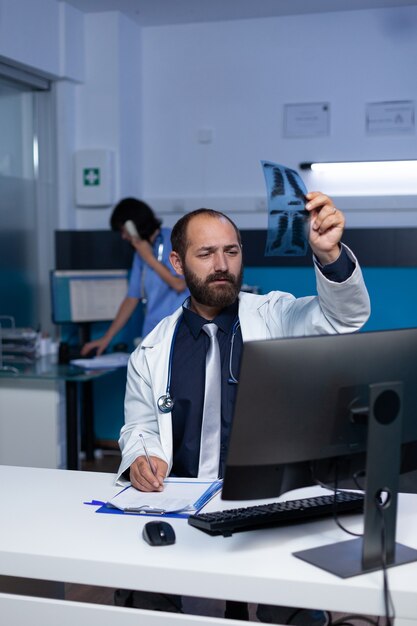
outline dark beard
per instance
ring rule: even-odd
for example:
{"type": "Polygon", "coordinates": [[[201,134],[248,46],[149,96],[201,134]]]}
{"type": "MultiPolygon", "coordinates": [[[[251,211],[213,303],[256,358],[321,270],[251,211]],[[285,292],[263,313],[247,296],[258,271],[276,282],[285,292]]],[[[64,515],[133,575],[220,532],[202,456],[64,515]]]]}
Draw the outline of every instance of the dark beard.
{"type": "Polygon", "coordinates": [[[242,284],[243,276],[243,264],[237,277],[234,276],[228,272],[217,272],[209,275],[205,280],[201,280],[184,265],[183,270],[186,283],[193,298],[199,303],[206,306],[224,308],[234,303],[238,296],[242,284]],[[211,283],[219,279],[228,280],[221,285],[211,286],[211,283]]]}

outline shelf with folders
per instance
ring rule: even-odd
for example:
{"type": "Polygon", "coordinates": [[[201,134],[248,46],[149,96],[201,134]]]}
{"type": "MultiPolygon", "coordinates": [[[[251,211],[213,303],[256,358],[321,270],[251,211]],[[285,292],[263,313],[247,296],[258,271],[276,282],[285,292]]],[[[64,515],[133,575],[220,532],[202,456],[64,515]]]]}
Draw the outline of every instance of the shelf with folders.
{"type": "Polygon", "coordinates": [[[5,315],[0,315],[0,371],[17,371],[14,365],[31,363],[40,356],[40,337],[38,332],[31,328],[26,328],[16,327],[14,317],[5,315]]]}

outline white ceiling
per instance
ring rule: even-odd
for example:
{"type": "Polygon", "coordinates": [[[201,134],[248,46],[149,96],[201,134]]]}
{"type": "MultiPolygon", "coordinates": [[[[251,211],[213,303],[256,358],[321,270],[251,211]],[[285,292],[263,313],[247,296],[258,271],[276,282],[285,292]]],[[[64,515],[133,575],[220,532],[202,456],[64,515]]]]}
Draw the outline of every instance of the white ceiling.
{"type": "Polygon", "coordinates": [[[357,10],[373,8],[398,7],[417,5],[417,0],[64,0],[69,4],[86,13],[109,11],[119,11],[143,26],[162,25],[255,18],[337,11],[357,10]]]}

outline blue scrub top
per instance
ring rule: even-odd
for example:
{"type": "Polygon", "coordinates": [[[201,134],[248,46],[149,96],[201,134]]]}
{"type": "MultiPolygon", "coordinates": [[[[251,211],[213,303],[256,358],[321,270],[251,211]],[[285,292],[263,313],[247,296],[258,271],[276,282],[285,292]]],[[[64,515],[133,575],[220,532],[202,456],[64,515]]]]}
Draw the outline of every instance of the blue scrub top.
{"type": "MultiPolygon", "coordinates": [[[[152,269],[135,253],[134,257],[129,281],[128,296],[140,299],[146,299],[144,320],[142,332],[142,336],[147,335],[162,319],[175,311],[184,301],[189,295],[188,290],[178,293],[170,287],[160,278],[156,272],[152,269]]],[[[162,228],[160,233],[153,244],[154,257],[158,258],[158,251],[162,243],[162,257],[161,261],[170,271],[175,276],[179,276],[172,267],[169,260],[169,256],[172,249],[170,239],[170,229],[166,228],[162,228]]]]}

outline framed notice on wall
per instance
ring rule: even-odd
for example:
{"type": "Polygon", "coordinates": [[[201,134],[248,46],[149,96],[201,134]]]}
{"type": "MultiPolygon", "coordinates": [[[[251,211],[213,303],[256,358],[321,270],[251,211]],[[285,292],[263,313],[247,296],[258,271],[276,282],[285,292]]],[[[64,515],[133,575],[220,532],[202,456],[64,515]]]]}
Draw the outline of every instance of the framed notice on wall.
{"type": "Polygon", "coordinates": [[[415,128],[415,106],[413,101],[393,101],[389,102],[370,103],[366,105],[366,130],[368,134],[379,134],[392,133],[394,134],[413,133],[415,128]]]}
{"type": "Polygon", "coordinates": [[[328,135],[330,126],[329,122],[330,108],[329,103],[303,103],[299,104],[288,104],[284,105],[284,137],[311,137],[328,135]]]}

